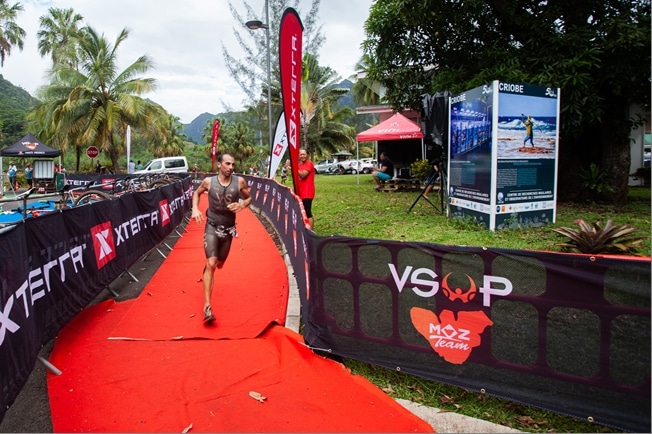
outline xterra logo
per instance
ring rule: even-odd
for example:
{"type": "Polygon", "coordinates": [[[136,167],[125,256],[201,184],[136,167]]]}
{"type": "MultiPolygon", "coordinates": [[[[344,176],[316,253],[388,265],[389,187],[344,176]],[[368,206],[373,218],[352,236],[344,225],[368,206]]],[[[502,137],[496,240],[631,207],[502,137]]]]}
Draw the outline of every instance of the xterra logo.
{"type": "Polygon", "coordinates": [[[161,226],[164,227],[171,222],[171,217],[170,208],[167,199],[164,199],[159,202],[159,207],[161,218],[161,226]]]}
{"type": "Polygon", "coordinates": [[[111,222],[106,222],[91,228],[91,232],[98,270],[100,269],[116,257],[116,251],[113,236],[113,230],[111,222]]]}

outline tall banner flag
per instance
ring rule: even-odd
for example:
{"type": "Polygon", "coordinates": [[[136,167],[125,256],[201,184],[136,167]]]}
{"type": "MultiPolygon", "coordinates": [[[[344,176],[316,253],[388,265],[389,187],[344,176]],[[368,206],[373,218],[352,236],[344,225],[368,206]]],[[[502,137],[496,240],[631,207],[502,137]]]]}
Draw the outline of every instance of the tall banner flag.
{"type": "Polygon", "coordinates": [[[302,67],[302,38],[303,26],[296,10],[288,7],[284,12],[281,21],[279,32],[279,60],[281,91],[287,139],[289,147],[294,191],[297,192],[298,166],[298,154],[300,146],[300,115],[302,67]]]}
{"type": "Polygon", "coordinates": [[[272,145],[270,154],[271,156],[268,177],[274,179],[277,170],[282,161],[283,156],[288,146],[287,134],[284,113],[281,113],[278,120],[275,128],[274,139],[272,145]]]}
{"type": "Polygon", "coordinates": [[[213,126],[212,133],[212,143],[211,158],[212,156],[211,172],[214,172],[214,167],[217,151],[217,144],[219,133],[220,123],[219,119],[215,119],[213,126]]]}
{"type": "Polygon", "coordinates": [[[130,125],[127,126],[126,135],[126,142],[127,170],[127,174],[129,171],[130,154],[131,142],[131,130],[130,125]]]}

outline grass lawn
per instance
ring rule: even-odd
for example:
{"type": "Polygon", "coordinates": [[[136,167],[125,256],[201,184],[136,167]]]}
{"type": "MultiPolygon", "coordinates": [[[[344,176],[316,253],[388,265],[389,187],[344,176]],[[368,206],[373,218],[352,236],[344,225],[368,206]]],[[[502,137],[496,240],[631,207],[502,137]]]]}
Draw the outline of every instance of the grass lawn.
{"type": "MultiPolygon", "coordinates": [[[[423,242],[448,245],[462,245],[537,250],[559,251],[558,244],[567,240],[551,231],[551,227],[565,226],[576,229],[575,219],[581,218],[588,222],[605,222],[610,218],[617,224],[628,224],[637,228],[647,238],[639,255],[650,256],[651,203],[649,187],[634,187],[630,189],[630,201],[626,206],[618,207],[596,204],[558,204],[555,224],[543,227],[514,229],[491,232],[468,221],[461,222],[450,220],[424,200],[420,199],[409,213],[407,211],[418,196],[419,192],[375,192],[371,175],[317,175],[316,180],[316,195],[313,205],[316,233],[324,237],[335,234],[354,237],[423,242]]],[[[346,364],[353,372],[364,376],[394,398],[403,398],[426,405],[486,420],[528,432],[617,432],[612,429],[555,413],[493,397],[352,360],[345,360],[346,364]]],[[[286,185],[292,185],[289,179],[286,185]]]]}

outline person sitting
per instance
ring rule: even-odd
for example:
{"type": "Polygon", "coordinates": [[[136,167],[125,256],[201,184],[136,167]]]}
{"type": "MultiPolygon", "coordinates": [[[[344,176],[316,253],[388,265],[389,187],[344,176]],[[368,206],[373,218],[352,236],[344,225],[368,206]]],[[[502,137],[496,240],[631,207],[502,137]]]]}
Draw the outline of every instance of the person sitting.
{"type": "Polygon", "coordinates": [[[394,166],[392,162],[388,157],[385,152],[381,152],[379,159],[380,159],[379,166],[372,171],[372,175],[374,180],[377,185],[375,188],[378,191],[380,191],[383,182],[390,180],[394,177],[394,166]]]}

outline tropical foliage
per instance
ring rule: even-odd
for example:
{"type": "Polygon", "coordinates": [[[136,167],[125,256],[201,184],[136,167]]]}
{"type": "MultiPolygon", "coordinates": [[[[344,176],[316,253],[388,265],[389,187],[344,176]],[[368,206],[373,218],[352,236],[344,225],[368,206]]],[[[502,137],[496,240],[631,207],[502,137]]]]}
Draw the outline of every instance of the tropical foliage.
{"type": "Polygon", "coordinates": [[[629,132],[638,121],[629,111],[635,103],[650,108],[650,0],[619,0],[550,2],[470,0],[464,2],[441,0],[385,0],[374,3],[365,26],[364,52],[375,60],[368,69],[368,77],[386,86],[385,100],[399,111],[405,107],[419,108],[420,94],[447,90],[461,92],[497,80],[561,88],[561,111],[559,191],[563,199],[574,199],[581,190],[577,167],[594,162],[605,170],[605,182],[613,186],[613,191],[603,190],[601,196],[615,203],[626,202],[630,159],[629,132]]]}
{"type": "Polygon", "coordinates": [[[0,66],[3,66],[6,58],[10,55],[13,47],[18,47],[21,51],[24,46],[24,40],[26,33],[16,22],[17,14],[25,9],[19,2],[11,5],[8,0],[0,0],[0,66]]]}
{"type": "Polygon", "coordinates": [[[50,54],[54,68],[59,64],[74,68],[77,66],[78,58],[76,39],[80,37],[82,31],[80,27],[83,17],[79,14],[75,13],[73,9],[65,9],[49,8],[48,15],[40,17],[40,29],[37,33],[38,45],[39,54],[43,57],[50,54]]]}
{"type": "Polygon", "coordinates": [[[355,129],[342,122],[347,118],[353,118],[356,113],[349,107],[340,107],[337,101],[344,95],[348,93],[348,89],[340,88],[341,79],[332,68],[318,65],[317,57],[311,54],[305,54],[303,61],[303,72],[301,94],[301,124],[303,139],[303,145],[314,160],[315,154],[322,155],[344,149],[350,151],[354,144],[355,129]]]}
{"type": "Polygon", "coordinates": [[[152,67],[152,59],[143,55],[122,71],[117,70],[117,49],[130,33],[125,29],[120,32],[113,44],[91,27],[85,27],[79,38],[75,38],[78,48],[79,61],[77,67],[72,67],[65,62],[57,63],[52,73],[50,84],[40,89],[38,95],[41,102],[29,116],[32,131],[55,147],[63,151],[74,149],[79,157],[83,146],[94,145],[107,154],[114,168],[119,167],[118,158],[125,153],[125,138],[128,125],[145,135],[161,135],[159,122],[151,123],[152,119],[159,119],[168,115],[161,107],[141,97],[155,89],[155,81],[150,78],[141,78],[140,74],[148,72],[152,67]]]}
{"type": "Polygon", "coordinates": [[[648,237],[642,236],[634,236],[633,234],[639,231],[635,228],[626,224],[614,224],[610,218],[602,228],[600,222],[592,223],[588,223],[582,219],[577,219],[576,222],[579,226],[579,230],[566,227],[552,228],[551,230],[562,236],[567,237],[569,241],[557,245],[565,251],[589,254],[630,254],[635,253],[643,247],[643,241],[648,237]]]}

